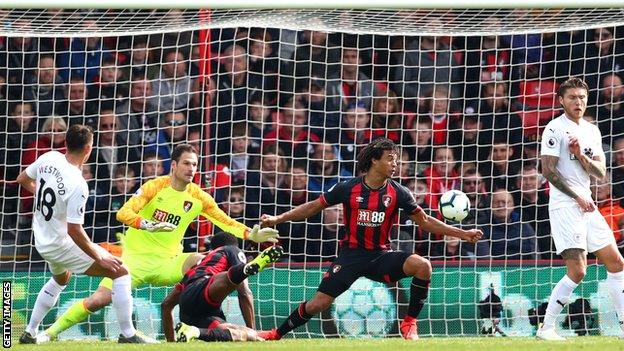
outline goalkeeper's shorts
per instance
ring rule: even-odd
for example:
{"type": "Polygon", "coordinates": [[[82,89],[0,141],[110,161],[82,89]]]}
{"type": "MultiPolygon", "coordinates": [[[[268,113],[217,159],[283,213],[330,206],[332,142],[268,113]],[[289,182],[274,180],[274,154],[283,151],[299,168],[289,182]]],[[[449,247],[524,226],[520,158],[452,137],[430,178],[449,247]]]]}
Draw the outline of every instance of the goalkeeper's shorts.
{"type": "MultiPolygon", "coordinates": [[[[124,251],[122,258],[123,262],[128,268],[130,273],[132,284],[132,288],[135,288],[147,285],[160,286],[172,286],[181,281],[183,274],[182,270],[184,263],[188,257],[196,253],[181,253],[173,257],[167,257],[152,255],[133,255],[124,251]]],[[[112,290],[112,280],[109,278],[104,278],[99,285],[112,290]]]]}

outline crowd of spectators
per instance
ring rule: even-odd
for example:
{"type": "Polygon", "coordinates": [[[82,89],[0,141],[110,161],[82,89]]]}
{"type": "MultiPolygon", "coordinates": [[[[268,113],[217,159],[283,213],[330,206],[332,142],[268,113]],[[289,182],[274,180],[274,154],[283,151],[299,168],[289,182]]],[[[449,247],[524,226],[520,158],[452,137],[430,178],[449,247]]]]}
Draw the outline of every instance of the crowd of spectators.
{"type": "MultiPolygon", "coordinates": [[[[91,191],[86,216],[86,228],[95,242],[115,242],[123,227],[115,219],[116,210],[143,182],[170,171],[170,151],[176,143],[190,142],[200,150],[201,169],[196,181],[211,192],[226,213],[252,226],[262,213],[277,214],[317,197],[340,181],[356,175],[355,159],[362,146],[383,135],[402,146],[396,178],[411,190],[421,207],[438,218],[438,197],[450,188],[465,191],[472,203],[470,216],[461,225],[482,227],[485,238],[476,246],[421,231],[403,214],[393,232],[393,246],[434,259],[459,260],[486,259],[509,260],[554,258],[548,219],[548,184],[539,172],[539,129],[561,112],[554,94],[559,83],[574,74],[583,77],[590,86],[587,118],[601,128],[611,178],[596,185],[596,203],[611,225],[619,245],[623,242],[624,210],[620,201],[624,198],[624,45],[622,28],[607,27],[581,31],[520,35],[451,37],[362,35],[252,28],[212,29],[208,55],[209,75],[200,75],[199,31],[171,34],[76,38],[0,37],[0,109],[3,229],[22,237],[28,237],[33,196],[13,183],[19,171],[49,149],[64,151],[64,131],[75,122],[90,125],[96,130],[93,153],[82,171],[91,191]]],[[[344,231],[341,208],[329,208],[307,222],[284,223],[279,227],[288,260],[311,262],[331,260],[336,254],[337,242],[344,231]]],[[[185,243],[187,251],[203,247],[203,238],[218,229],[200,220],[190,228],[185,243]]],[[[104,24],[93,18],[87,25],[94,29],[104,24]]]]}

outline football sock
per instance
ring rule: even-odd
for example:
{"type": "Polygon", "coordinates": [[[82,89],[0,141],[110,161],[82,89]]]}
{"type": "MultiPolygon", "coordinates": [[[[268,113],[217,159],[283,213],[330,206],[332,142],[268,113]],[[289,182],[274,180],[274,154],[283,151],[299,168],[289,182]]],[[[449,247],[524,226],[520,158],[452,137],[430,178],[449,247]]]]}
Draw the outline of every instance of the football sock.
{"type": "Polygon", "coordinates": [[[556,285],[550,297],[544,318],[543,329],[554,328],[557,316],[559,315],[563,308],[569,301],[572,291],[579,285],[573,281],[566,275],[565,275],[556,285]]]}
{"type": "Polygon", "coordinates": [[[58,336],[61,332],[86,319],[92,312],[90,311],[84,306],[85,301],[84,299],[74,303],[68,310],[64,313],[45,331],[49,336],[54,337],[58,336]]]}
{"type": "Polygon", "coordinates": [[[62,286],[57,283],[54,278],[50,278],[48,282],[43,286],[38,295],[32,312],[30,320],[25,330],[34,336],[37,334],[40,323],[53,306],[55,305],[61,293],[66,286],[62,286]]]}
{"type": "Polygon", "coordinates": [[[408,316],[415,318],[417,318],[421,310],[428,295],[430,280],[424,280],[414,277],[413,278],[410,287],[410,299],[408,309],[408,316]]]}
{"type": "Polygon", "coordinates": [[[607,283],[608,287],[620,324],[621,327],[624,331],[624,271],[616,273],[607,272],[607,283]]]}
{"type": "Polygon", "coordinates": [[[307,313],[305,309],[306,302],[302,302],[291,314],[277,330],[278,334],[282,336],[296,328],[308,322],[312,317],[312,316],[307,313]]]}
{"type": "Polygon", "coordinates": [[[131,293],[131,279],[130,275],[124,275],[124,276],[114,279],[111,292],[112,306],[115,311],[120,328],[121,334],[125,337],[131,337],[135,335],[136,331],[132,323],[133,301],[131,293]]]}

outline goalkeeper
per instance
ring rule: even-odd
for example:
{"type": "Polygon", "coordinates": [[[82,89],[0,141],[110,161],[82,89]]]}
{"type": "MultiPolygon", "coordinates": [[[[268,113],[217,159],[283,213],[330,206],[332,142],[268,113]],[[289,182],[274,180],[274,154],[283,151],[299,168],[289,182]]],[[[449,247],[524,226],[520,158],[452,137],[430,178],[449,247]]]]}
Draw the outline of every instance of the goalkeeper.
{"type": "MultiPolygon", "coordinates": [[[[266,228],[260,229],[257,225],[252,229],[232,219],[219,208],[213,198],[192,181],[198,167],[198,156],[196,151],[191,145],[182,144],[175,147],[172,153],[170,175],[156,178],[145,183],[123,206],[117,213],[117,219],[130,227],[122,238],[123,253],[122,258],[129,268],[132,282],[132,289],[149,284],[157,286],[172,286],[180,281],[187,270],[203,258],[201,253],[183,253],[181,241],[188,226],[200,214],[206,217],[214,224],[237,237],[258,242],[277,242],[278,231],[266,228]]],[[[84,320],[92,313],[111,303],[111,279],[103,279],[98,288],[92,295],[81,301],[75,303],[46,330],[42,342],[56,338],[59,333],[84,320]]]]}

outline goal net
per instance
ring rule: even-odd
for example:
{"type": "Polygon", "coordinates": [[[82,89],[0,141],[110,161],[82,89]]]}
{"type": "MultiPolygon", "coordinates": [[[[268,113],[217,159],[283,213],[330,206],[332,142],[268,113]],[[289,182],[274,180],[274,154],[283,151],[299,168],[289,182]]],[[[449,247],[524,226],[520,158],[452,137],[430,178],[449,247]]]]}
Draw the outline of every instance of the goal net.
{"type": "MultiPolygon", "coordinates": [[[[41,287],[51,274],[35,248],[31,226],[34,196],[14,182],[19,172],[48,150],[64,150],[64,131],[75,123],[91,125],[96,132],[94,151],[82,171],[90,190],[84,225],[91,239],[116,253],[124,226],[115,219],[116,212],[143,182],[169,172],[171,147],[187,141],[200,150],[199,174],[194,180],[208,191],[229,215],[252,227],[262,214],[278,214],[317,197],[339,181],[358,175],[355,168],[358,151],[376,137],[388,137],[402,147],[395,178],[410,189],[423,210],[439,218],[439,195],[450,189],[461,189],[471,198],[471,213],[461,226],[482,228],[487,235],[477,246],[422,231],[403,213],[392,229],[392,248],[416,253],[432,261],[433,275],[429,297],[419,318],[419,333],[424,336],[466,336],[499,331],[508,335],[534,336],[536,316],[565,269],[551,242],[547,205],[549,190],[538,165],[541,131],[550,120],[562,112],[555,91],[570,76],[583,77],[590,87],[586,119],[600,127],[610,179],[594,185],[597,206],[610,224],[618,245],[623,243],[624,115],[624,52],[623,9],[564,9],[334,10],[330,9],[180,10],[11,10],[0,10],[0,168],[2,172],[0,276],[13,284],[13,329],[21,334],[41,287]]],[[[282,262],[251,279],[258,330],[277,327],[299,303],[312,296],[338,250],[338,241],[345,233],[341,208],[332,207],[305,221],[286,223],[278,227],[286,254],[282,262]]],[[[360,279],[326,311],[292,334],[296,337],[397,336],[398,324],[407,311],[409,279],[395,284],[360,279]]],[[[601,334],[615,335],[620,329],[603,280],[607,273],[590,258],[588,274],[557,322],[563,335],[601,334]]],[[[170,287],[143,286],[134,291],[136,327],[148,334],[162,338],[159,306],[170,287]]],[[[62,334],[61,338],[114,338],[119,333],[113,312],[106,308],[62,334]]],[[[44,322],[44,328],[76,301],[94,292],[100,280],[76,275],[44,322]]],[[[221,229],[200,218],[189,227],[183,245],[186,252],[207,250],[211,235],[221,229]]],[[[230,322],[244,324],[235,298],[227,298],[223,308],[230,322]]],[[[245,241],[240,245],[252,256],[262,248],[245,241]]]]}

